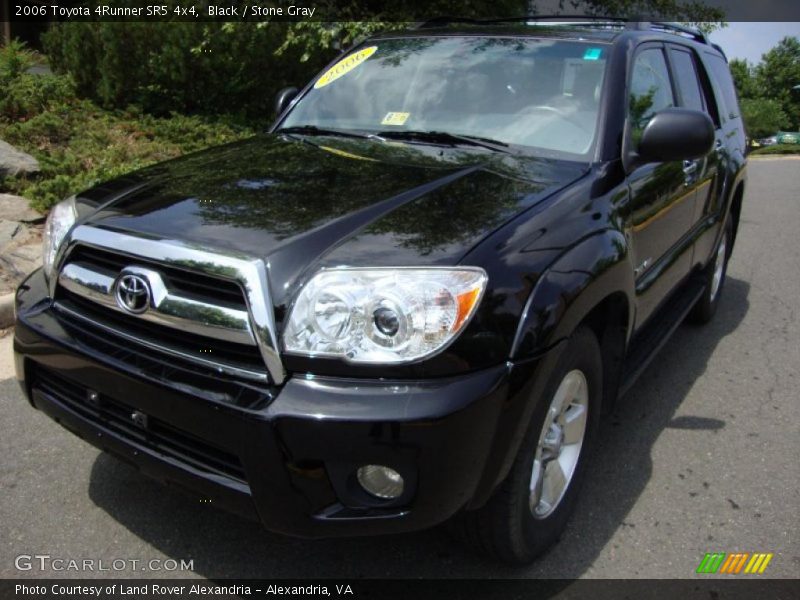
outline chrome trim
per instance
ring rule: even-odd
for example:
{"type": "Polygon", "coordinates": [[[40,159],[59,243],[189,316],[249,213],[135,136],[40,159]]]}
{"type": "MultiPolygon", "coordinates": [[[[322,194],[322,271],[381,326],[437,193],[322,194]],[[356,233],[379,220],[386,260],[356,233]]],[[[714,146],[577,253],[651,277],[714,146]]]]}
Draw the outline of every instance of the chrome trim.
{"type": "MultiPolygon", "coordinates": [[[[267,276],[268,265],[260,259],[224,250],[213,251],[180,241],[160,238],[143,234],[121,233],[80,224],[69,233],[56,260],[54,272],[59,272],[75,246],[79,244],[106,250],[131,257],[131,263],[135,264],[136,257],[147,258],[166,265],[192,272],[200,272],[219,278],[238,282],[243,288],[248,309],[248,318],[251,332],[273,382],[280,384],[287,378],[279,353],[274,315],[267,276]]],[[[53,277],[50,281],[50,294],[54,298],[58,278],[53,277]]],[[[210,329],[206,329],[202,335],[209,335],[210,329]]]]}
{"type": "Polygon", "coordinates": [[[75,263],[66,265],[58,277],[58,283],[66,289],[103,305],[110,306],[113,300],[112,294],[114,282],[114,277],[88,269],[75,263]]]}
{"type": "Polygon", "coordinates": [[[84,321],[113,335],[148,348],[183,359],[219,372],[243,379],[247,379],[264,383],[268,378],[266,373],[237,367],[227,364],[209,360],[194,356],[160,342],[154,342],[146,338],[132,335],[82,314],[57,301],[55,305],[57,310],[80,320],[84,321]]]}
{"type": "Polygon", "coordinates": [[[78,263],[70,263],[65,265],[58,277],[59,284],[67,290],[121,313],[164,326],[227,341],[254,346],[257,345],[252,332],[247,312],[202,302],[171,293],[159,273],[150,269],[134,266],[126,267],[115,277],[88,269],[78,263]],[[137,275],[147,281],[151,295],[149,308],[144,312],[138,314],[130,312],[119,305],[116,296],[116,290],[122,277],[128,274],[137,275]],[[192,313],[201,318],[191,318],[192,313]]]}

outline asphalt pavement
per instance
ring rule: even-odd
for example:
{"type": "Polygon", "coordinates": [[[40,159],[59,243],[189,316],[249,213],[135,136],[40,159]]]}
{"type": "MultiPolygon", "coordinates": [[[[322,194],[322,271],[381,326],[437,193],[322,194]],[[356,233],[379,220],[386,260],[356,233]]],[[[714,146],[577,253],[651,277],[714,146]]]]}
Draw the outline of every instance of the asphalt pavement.
{"type": "Polygon", "coordinates": [[[718,315],[704,328],[683,324],[629,393],[602,423],[599,443],[576,512],[559,544],[531,566],[516,569],[496,564],[460,546],[444,529],[388,537],[311,541],[283,538],[147,479],[131,467],[91,447],[27,405],[9,370],[10,338],[0,339],[0,577],[55,577],[104,576],[229,578],[339,577],[690,578],[706,552],[769,552],[775,555],[762,577],[795,577],[800,571],[800,325],[800,160],[762,160],[752,162],[740,229],[718,315]],[[192,560],[191,572],[122,570],[90,573],[14,568],[19,555],[48,555],[52,558],[139,561],[192,560]]]}

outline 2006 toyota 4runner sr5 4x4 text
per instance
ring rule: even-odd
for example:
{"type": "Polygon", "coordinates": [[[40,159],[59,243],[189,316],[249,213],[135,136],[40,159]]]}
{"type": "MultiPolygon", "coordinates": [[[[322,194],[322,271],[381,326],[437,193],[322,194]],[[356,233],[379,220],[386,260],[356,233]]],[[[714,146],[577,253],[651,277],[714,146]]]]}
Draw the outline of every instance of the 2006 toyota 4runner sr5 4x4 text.
{"type": "Polygon", "coordinates": [[[14,347],[19,381],[30,403],[85,440],[138,466],[140,470],[285,534],[306,537],[353,536],[417,530],[450,520],[486,551],[508,562],[528,562],[557,539],[575,502],[601,415],[626,390],[684,317],[707,322],[717,310],[738,225],[745,183],[744,132],[725,55],[698,32],[663,23],[584,22],[568,26],[529,21],[445,23],[374,37],[340,57],[302,91],[287,87],[275,99],[279,116],[268,134],[165,162],[88,190],[55,206],[47,222],[44,266],[19,286],[14,347]]]}

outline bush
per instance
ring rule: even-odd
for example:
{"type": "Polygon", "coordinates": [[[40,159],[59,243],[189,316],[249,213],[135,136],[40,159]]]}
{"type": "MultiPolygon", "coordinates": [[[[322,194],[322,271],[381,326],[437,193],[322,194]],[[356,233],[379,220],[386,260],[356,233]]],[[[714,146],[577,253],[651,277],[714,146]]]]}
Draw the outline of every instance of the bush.
{"type": "Polygon", "coordinates": [[[30,74],[27,70],[36,63],[35,55],[17,41],[13,41],[0,49],[0,119],[11,121],[30,118],[43,112],[53,105],[68,102],[75,99],[75,90],[72,80],[68,77],[49,74],[30,74]]]}
{"type": "Polygon", "coordinates": [[[329,60],[330,55],[319,55],[303,63],[301,48],[287,48],[279,52],[285,38],[287,25],[279,23],[151,23],[147,22],[97,23],[89,27],[84,23],[57,23],[42,38],[53,69],[60,73],[70,73],[81,95],[93,99],[103,107],[123,109],[133,103],[146,112],[159,115],[180,113],[230,114],[263,119],[271,117],[273,97],[279,89],[288,85],[304,83],[329,60]]]}
{"type": "Polygon", "coordinates": [[[752,151],[751,155],[783,155],[800,154],[800,144],[778,144],[759,148],[752,151]]]}
{"type": "Polygon", "coordinates": [[[34,53],[26,48],[25,44],[17,40],[13,40],[5,46],[0,46],[0,83],[4,84],[18,77],[27,71],[35,62],[35,57],[34,53]]]}
{"type": "Polygon", "coordinates": [[[238,124],[227,117],[213,118],[172,114],[162,118],[151,116],[134,107],[119,111],[102,110],[90,101],[77,98],[75,85],[70,75],[32,74],[27,71],[36,61],[36,56],[19,43],[14,42],[0,49],[0,138],[38,158],[42,172],[29,177],[6,177],[0,180],[0,191],[20,194],[28,198],[34,208],[44,211],[64,197],[81,191],[103,180],[109,179],[146,165],[210,146],[237,140],[252,133],[252,128],[238,124]]]}
{"type": "Polygon", "coordinates": [[[742,117],[744,121],[748,136],[755,139],[763,138],[770,135],[788,123],[787,115],[783,111],[779,102],[773,99],[761,98],[743,98],[740,102],[742,117]]]}
{"type": "Polygon", "coordinates": [[[166,118],[145,115],[136,110],[112,112],[102,110],[85,100],[68,105],[53,106],[47,111],[27,120],[0,125],[0,137],[36,157],[40,161],[41,173],[30,179],[9,177],[3,181],[0,190],[25,195],[37,210],[44,211],[64,197],[81,191],[99,182],[119,176],[127,172],[192,151],[237,140],[253,134],[250,128],[200,116],[172,115],[166,118]]]}

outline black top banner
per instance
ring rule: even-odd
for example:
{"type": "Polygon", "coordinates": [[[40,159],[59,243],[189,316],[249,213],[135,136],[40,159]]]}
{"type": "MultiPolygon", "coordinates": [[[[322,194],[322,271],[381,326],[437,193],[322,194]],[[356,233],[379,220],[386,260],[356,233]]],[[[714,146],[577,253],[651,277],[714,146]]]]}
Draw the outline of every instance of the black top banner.
{"type": "Polygon", "coordinates": [[[333,22],[342,21],[423,22],[446,17],[453,21],[466,23],[471,20],[516,19],[524,22],[525,17],[601,18],[608,17],[663,21],[800,21],[800,3],[795,0],[772,0],[768,2],[752,2],[740,0],[586,0],[579,2],[556,0],[492,0],[464,2],[449,0],[129,0],[8,0],[8,18],[11,22],[56,21],[112,22],[118,21],[191,22],[333,22]]]}

